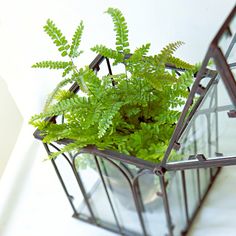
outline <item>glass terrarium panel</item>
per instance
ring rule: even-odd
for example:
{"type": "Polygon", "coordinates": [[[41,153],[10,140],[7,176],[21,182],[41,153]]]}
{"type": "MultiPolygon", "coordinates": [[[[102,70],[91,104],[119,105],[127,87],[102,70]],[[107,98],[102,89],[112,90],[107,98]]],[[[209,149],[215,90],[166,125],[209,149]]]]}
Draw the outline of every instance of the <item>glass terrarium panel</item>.
{"type": "Polygon", "coordinates": [[[148,173],[148,174],[141,175],[138,179],[139,189],[143,206],[143,210],[142,214],[148,235],[155,236],[160,236],[167,235],[168,231],[165,212],[164,208],[161,188],[160,181],[159,177],[153,174],[148,173]]]}
{"type": "Polygon", "coordinates": [[[104,179],[105,184],[107,187],[108,194],[110,198],[113,208],[122,231],[126,235],[143,235],[143,233],[139,217],[138,218],[137,209],[135,203],[131,180],[130,181],[132,171],[136,171],[137,170],[128,169],[124,164],[117,161],[106,159],[102,157],[97,156],[99,163],[104,179]]]}
{"type": "Polygon", "coordinates": [[[211,169],[211,178],[215,177],[216,175],[220,169],[219,167],[214,167],[212,168],[211,169]]]}
{"type": "Polygon", "coordinates": [[[222,51],[233,74],[235,79],[236,79],[235,69],[236,65],[236,17],[234,16],[229,25],[229,26],[222,35],[219,41],[219,46],[222,51]]]}
{"type": "Polygon", "coordinates": [[[232,143],[236,138],[236,133],[232,131],[236,129],[236,118],[230,117],[229,114],[232,111],[236,109],[231,100],[229,96],[226,88],[222,79],[218,73],[211,86],[208,90],[205,96],[200,105],[189,122],[178,141],[180,144],[180,148],[177,152],[173,151],[171,156],[169,157],[169,161],[176,161],[192,159],[194,158],[196,154],[203,154],[207,158],[218,158],[226,156],[236,156],[236,146],[232,143]]]}
{"type": "Polygon", "coordinates": [[[184,192],[182,182],[181,172],[179,171],[175,172],[167,173],[168,178],[167,191],[168,198],[170,209],[172,222],[174,226],[174,235],[181,235],[181,230],[182,232],[185,228],[187,224],[187,220],[185,212],[184,196],[184,192]]]}
{"type": "MultiPolygon", "coordinates": [[[[116,223],[109,201],[97,168],[95,160],[93,155],[85,153],[76,156],[74,163],[79,176],[82,182],[87,197],[93,213],[96,219],[96,222],[100,225],[111,228],[117,231],[116,223]]],[[[87,214],[88,210],[87,206],[85,201],[79,207],[79,213],[87,214]]]]}
{"type": "MultiPolygon", "coordinates": [[[[78,207],[83,201],[83,196],[81,192],[80,188],[76,179],[74,176],[74,174],[72,166],[72,161],[70,156],[68,153],[63,155],[62,154],[60,155],[55,159],[54,159],[56,166],[58,170],[69,195],[73,205],[77,212],[78,207]]],[[[92,217],[91,216],[88,211],[86,215],[88,217],[92,217]]],[[[58,151],[56,150],[54,149],[54,151],[58,151]]]]}
{"type": "Polygon", "coordinates": [[[218,114],[219,125],[218,129],[219,129],[218,139],[219,151],[219,155],[226,156],[236,156],[236,147],[235,145],[236,135],[235,131],[236,127],[236,118],[229,118],[228,115],[227,111],[223,112],[222,112],[218,114]]]}
{"type": "Polygon", "coordinates": [[[198,175],[197,170],[185,170],[185,178],[186,186],[187,200],[189,217],[191,218],[193,215],[195,211],[198,206],[200,198],[199,200],[199,196],[198,181],[198,175]]]}
{"type": "Polygon", "coordinates": [[[199,173],[200,189],[200,193],[202,199],[205,194],[207,190],[211,180],[210,169],[208,168],[202,168],[200,170],[199,168],[199,173]]]}

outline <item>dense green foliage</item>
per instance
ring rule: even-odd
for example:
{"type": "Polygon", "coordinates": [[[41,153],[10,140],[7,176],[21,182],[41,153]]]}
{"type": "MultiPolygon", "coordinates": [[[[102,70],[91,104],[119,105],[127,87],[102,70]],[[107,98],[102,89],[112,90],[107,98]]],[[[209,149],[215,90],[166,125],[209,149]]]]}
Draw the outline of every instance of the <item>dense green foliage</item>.
{"type": "MultiPolygon", "coordinates": [[[[116,34],[116,49],[110,49],[103,45],[96,45],[91,49],[95,52],[114,61],[113,65],[121,64],[124,70],[114,75],[99,76],[87,66],[83,68],[77,68],[73,59],[78,57],[82,51],[78,51],[84,26],[82,22],[77,28],[70,46],[61,32],[52,21],[48,20],[44,28],[46,33],[51,37],[54,43],[58,48],[62,56],[69,59],[65,61],[45,61],[34,64],[33,67],[39,68],[60,69],[64,78],[56,87],[47,101],[45,110],[31,118],[30,123],[40,130],[44,137],[44,142],[51,142],[66,138],[75,141],[65,147],[62,151],[78,150],[88,145],[95,145],[100,149],[108,149],[135,156],[150,161],[159,162],[163,156],[176,123],[180,114],[179,107],[184,104],[188,93],[187,87],[191,85],[194,72],[193,66],[173,56],[177,48],[183,44],[179,41],[169,44],[157,55],[148,55],[150,44],[143,45],[135,50],[131,56],[126,56],[130,54],[127,25],[124,17],[119,9],[109,8],[106,12],[111,16],[114,24],[114,30],[116,34]],[[63,89],[64,85],[76,82],[80,85],[81,93],[75,94],[63,89]],[[64,115],[64,122],[60,124],[46,122],[45,118],[64,115]],[[175,67],[185,69],[183,73],[179,74],[174,70],[166,70],[166,64],[171,64],[175,67]]],[[[55,153],[52,157],[59,154],[55,153]]]]}

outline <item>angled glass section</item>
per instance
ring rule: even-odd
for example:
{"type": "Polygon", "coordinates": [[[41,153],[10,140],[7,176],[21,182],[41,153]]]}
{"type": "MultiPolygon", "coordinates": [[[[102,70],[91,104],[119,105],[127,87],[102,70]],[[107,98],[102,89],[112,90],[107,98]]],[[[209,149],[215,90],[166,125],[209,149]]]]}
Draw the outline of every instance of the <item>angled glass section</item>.
{"type": "MultiPolygon", "coordinates": [[[[178,140],[180,147],[178,151],[173,151],[169,158],[169,162],[185,160],[200,160],[228,157],[236,157],[236,145],[234,145],[234,141],[236,138],[236,119],[235,114],[236,108],[229,97],[228,92],[222,79],[218,72],[217,76],[208,83],[208,87],[203,99],[199,105],[197,99],[195,101],[197,108],[193,113],[192,118],[191,115],[186,119],[185,126],[178,140]]],[[[214,64],[212,64],[213,70],[216,70],[214,64]]]]}

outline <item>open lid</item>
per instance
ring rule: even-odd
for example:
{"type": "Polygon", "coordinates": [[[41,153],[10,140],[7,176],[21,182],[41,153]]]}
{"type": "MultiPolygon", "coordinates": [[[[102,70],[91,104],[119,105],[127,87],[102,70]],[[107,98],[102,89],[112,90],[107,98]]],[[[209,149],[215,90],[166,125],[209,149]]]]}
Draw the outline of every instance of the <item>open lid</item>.
{"type": "Polygon", "coordinates": [[[167,170],[173,170],[232,165],[236,165],[236,72],[236,8],[235,6],[230,14],[211,43],[200,70],[193,85],[189,96],[172,137],[161,166],[167,170]]]}

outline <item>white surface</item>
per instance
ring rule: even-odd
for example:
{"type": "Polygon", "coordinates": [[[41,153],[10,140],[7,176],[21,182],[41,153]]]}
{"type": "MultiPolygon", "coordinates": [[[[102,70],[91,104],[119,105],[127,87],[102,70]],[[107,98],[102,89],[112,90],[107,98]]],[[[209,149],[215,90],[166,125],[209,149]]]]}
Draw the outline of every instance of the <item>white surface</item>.
{"type": "Polygon", "coordinates": [[[12,96],[9,92],[6,84],[2,78],[0,76],[0,106],[1,110],[0,121],[0,148],[1,152],[0,163],[0,180],[6,165],[16,142],[22,123],[23,119],[16,105],[12,96]]]}
{"type": "MultiPolygon", "coordinates": [[[[5,80],[25,120],[25,123],[4,175],[0,183],[0,236],[70,235],[97,236],[107,236],[112,234],[80,222],[71,218],[72,212],[50,163],[41,161],[46,157],[45,151],[32,138],[33,129],[27,125],[28,118],[34,113],[40,111],[46,96],[59,79],[56,73],[40,70],[35,71],[29,67],[35,62],[47,59],[58,59],[58,54],[49,39],[43,32],[42,27],[45,23],[47,18],[53,19],[66,35],[71,35],[82,18],[86,27],[82,45],[82,49],[86,51],[81,64],[88,63],[93,59],[94,55],[86,50],[98,43],[110,45],[114,42],[111,19],[102,13],[110,6],[118,7],[122,10],[127,19],[130,31],[130,39],[133,49],[145,42],[152,42],[152,51],[158,51],[170,41],[183,40],[186,44],[176,53],[191,62],[197,62],[202,60],[210,41],[235,3],[235,0],[201,0],[197,1],[181,0],[164,1],[158,0],[141,1],[127,0],[114,1],[110,0],[43,0],[39,1],[31,0],[0,0],[0,73],[5,80]]],[[[214,227],[210,229],[205,227],[207,223],[220,215],[221,211],[217,213],[208,208],[208,220],[199,224],[195,235],[210,235],[206,232],[215,232],[211,235],[219,235],[219,227],[224,232],[225,228],[231,228],[224,225],[225,221],[221,221],[216,230],[214,227]],[[203,233],[202,229],[208,229],[203,233]]],[[[216,190],[220,198],[226,193],[222,194],[216,190]]],[[[234,235],[232,230],[230,233],[225,235],[234,235]]]]}
{"type": "Polygon", "coordinates": [[[236,210],[236,190],[235,186],[236,180],[236,167],[225,167],[220,174],[217,179],[201,210],[198,215],[191,230],[188,235],[189,236],[235,236],[236,234],[235,216],[236,210]]]}

